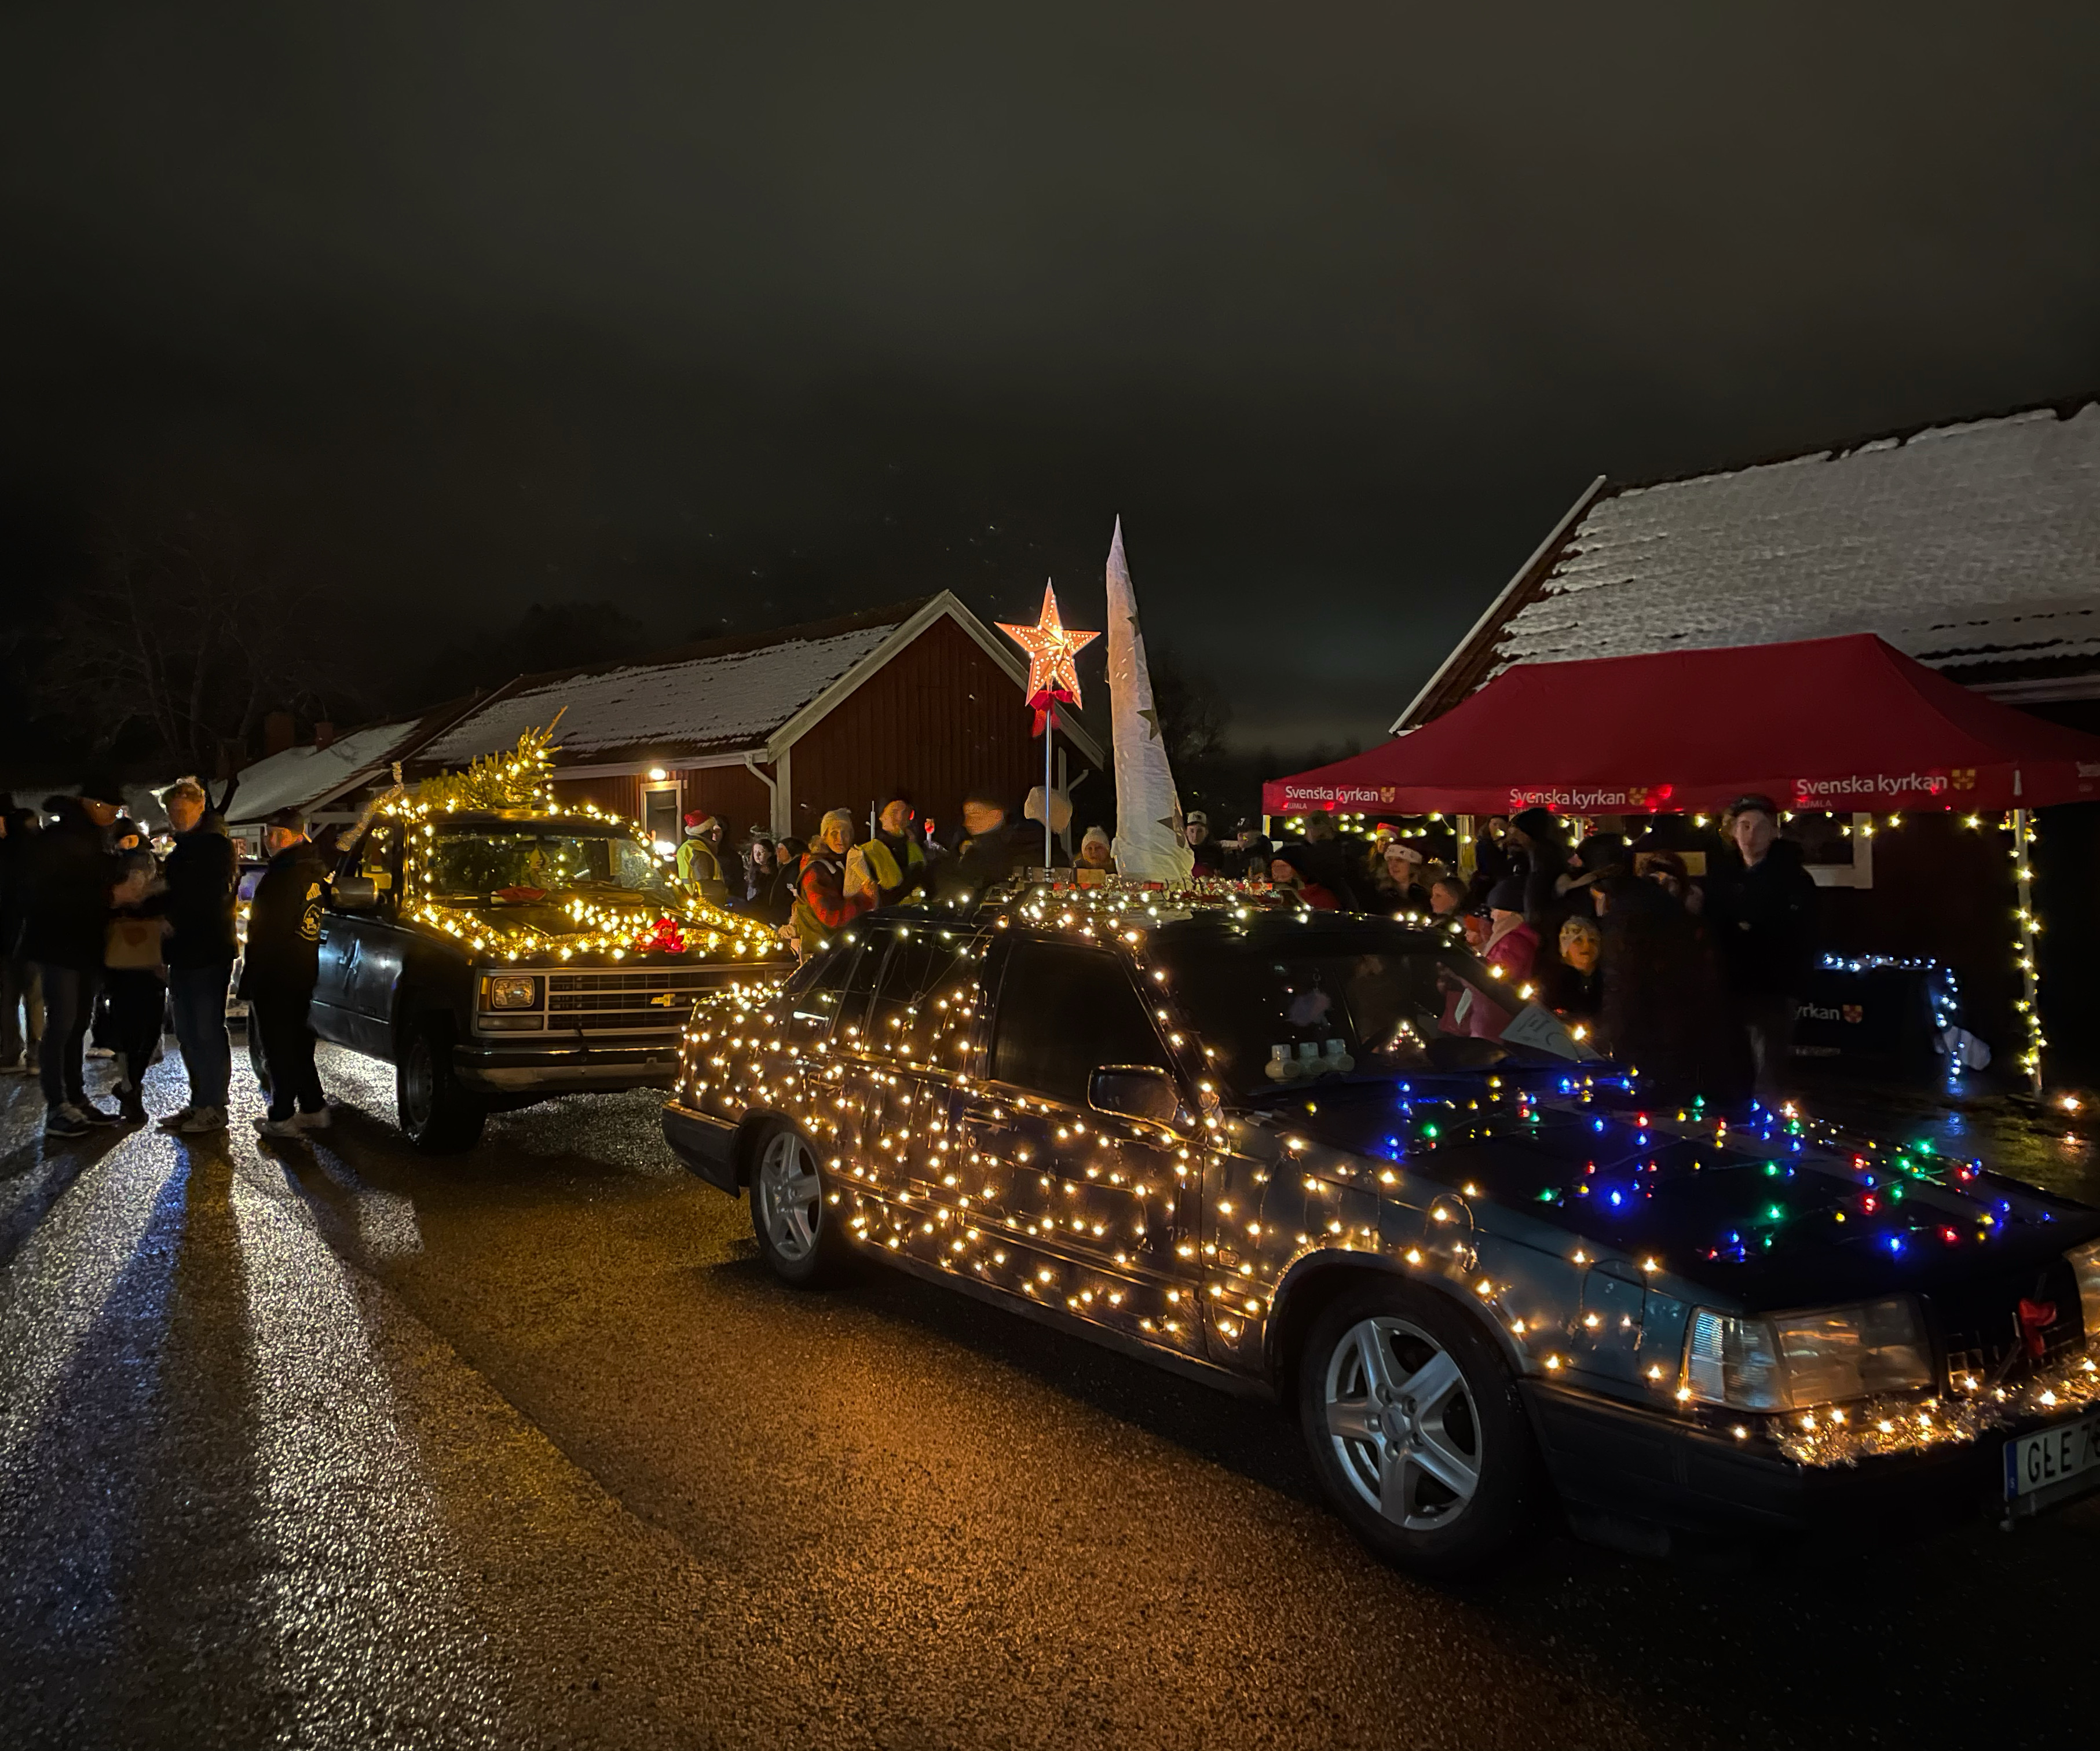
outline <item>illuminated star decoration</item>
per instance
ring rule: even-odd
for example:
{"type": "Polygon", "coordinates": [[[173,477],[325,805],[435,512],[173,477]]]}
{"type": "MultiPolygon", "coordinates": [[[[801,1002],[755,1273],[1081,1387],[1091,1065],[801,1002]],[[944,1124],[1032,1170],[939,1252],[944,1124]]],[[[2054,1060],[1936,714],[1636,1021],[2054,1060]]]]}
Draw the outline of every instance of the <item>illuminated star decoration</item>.
{"type": "Polygon", "coordinates": [[[1076,653],[1100,634],[1091,631],[1070,631],[1062,627],[1053,590],[1047,582],[1040,618],[1035,626],[997,623],[1001,630],[1029,651],[1030,669],[1026,686],[1029,704],[1041,713],[1054,701],[1068,701],[1076,705],[1082,703],[1075,664],[1076,653]]]}

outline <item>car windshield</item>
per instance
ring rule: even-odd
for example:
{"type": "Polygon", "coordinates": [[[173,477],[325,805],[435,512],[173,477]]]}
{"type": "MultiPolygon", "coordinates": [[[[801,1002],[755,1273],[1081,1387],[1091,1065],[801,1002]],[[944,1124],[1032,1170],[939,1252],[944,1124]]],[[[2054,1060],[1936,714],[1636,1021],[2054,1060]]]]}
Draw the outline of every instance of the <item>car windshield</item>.
{"type": "Polygon", "coordinates": [[[442,900],[477,902],[493,905],[533,903],[554,896],[580,893],[615,898],[624,895],[667,902],[678,898],[667,871],[639,845],[627,836],[528,829],[442,831],[426,853],[431,895],[442,900]]]}
{"type": "Polygon", "coordinates": [[[1524,1000],[1470,953],[1371,920],[1330,927],[1286,928],[1162,942],[1158,950],[1176,996],[1194,1023],[1220,1085],[1244,1097],[1299,1087],[1312,1079],[1483,1069],[1511,1060],[1574,1059],[1592,1056],[1548,1010],[1524,1000]]]}

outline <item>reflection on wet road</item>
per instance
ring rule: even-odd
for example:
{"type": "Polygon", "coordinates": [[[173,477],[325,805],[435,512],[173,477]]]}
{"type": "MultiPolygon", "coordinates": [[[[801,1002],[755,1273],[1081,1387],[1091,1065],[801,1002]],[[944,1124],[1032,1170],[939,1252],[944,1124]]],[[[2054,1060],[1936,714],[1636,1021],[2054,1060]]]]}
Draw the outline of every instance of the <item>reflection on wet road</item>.
{"type": "MultiPolygon", "coordinates": [[[[2070,1743],[2085,1718],[2072,1666],[2100,1617],[2086,1578],[2100,1550],[2100,1511],[2089,1506],[2008,1536],[1973,1524],[1895,1548],[1793,1553],[1741,1566],[1644,1563],[1554,1540],[1494,1580],[1457,1592],[1408,1582],[1365,1557],[1320,1507],[1283,1419],[907,1281],[879,1273],[820,1297],[781,1290],[756,1267],[741,1208],[682,1173],[664,1153],[648,1095],[590,1098],[499,1117],[468,1157],[418,1158],[391,1130],[390,1077],[379,1066],[324,1054],[340,1122],[311,1148],[124,1132],[43,1149],[33,1084],[9,1078],[0,1132],[0,1739],[20,1745],[1366,1744],[2070,1743]]],[[[2056,1153],[2055,1183],[2091,1193],[2089,1152],[2041,1131],[2006,1147],[2056,1153]]],[[[155,1103],[179,1104],[174,1065],[164,1065],[155,1103]]]]}

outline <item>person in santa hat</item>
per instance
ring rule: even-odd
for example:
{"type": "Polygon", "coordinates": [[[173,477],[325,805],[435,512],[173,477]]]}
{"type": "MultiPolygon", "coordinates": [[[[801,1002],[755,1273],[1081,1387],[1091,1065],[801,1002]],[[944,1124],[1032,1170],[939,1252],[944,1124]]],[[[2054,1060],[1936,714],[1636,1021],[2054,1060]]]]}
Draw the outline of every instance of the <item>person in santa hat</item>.
{"type": "Polygon", "coordinates": [[[718,817],[695,811],[684,816],[684,837],[677,853],[677,869],[680,882],[693,889],[703,898],[720,905],[729,898],[729,885],[724,872],[721,848],[726,832],[718,817]]]}

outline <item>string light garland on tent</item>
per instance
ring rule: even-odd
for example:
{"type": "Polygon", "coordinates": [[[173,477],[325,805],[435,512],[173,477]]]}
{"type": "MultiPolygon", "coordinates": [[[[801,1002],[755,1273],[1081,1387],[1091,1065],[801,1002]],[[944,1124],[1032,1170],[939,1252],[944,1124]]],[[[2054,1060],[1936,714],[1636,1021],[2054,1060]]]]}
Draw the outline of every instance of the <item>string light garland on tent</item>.
{"type": "Polygon", "coordinates": [[[495,917],[482,909],[451,905],[435,897],[432,856],[441,819],[465,814],[588,819],[631,834],[635,852],[667,875],[670,867],[638,823],[589,803],[558,805],[553,792],[555,721],[523,732],[515,748],[479,757],[462,770],[425,778],[410,794],[388,801],[377,812],[400,823],[404,835],[404,919],[444,933],[477,952],[516,959],[604,958],[616,961],[641,954],[669,953],[699,959],[761,959],[783,952],[775,933],[761,923],[738,916],[695,894],[686,896],[673,908],[659,902],[623,904],[582,897],[532,893],[516,916],[495,917]]]}

